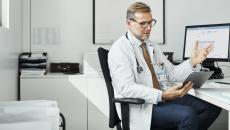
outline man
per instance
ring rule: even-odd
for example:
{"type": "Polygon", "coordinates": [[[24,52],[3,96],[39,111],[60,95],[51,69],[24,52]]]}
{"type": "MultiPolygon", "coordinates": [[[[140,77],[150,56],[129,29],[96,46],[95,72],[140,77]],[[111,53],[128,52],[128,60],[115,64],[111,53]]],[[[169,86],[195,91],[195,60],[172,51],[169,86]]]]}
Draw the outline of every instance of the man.
{"type": "MultiPolygon", "coordinates": [[[[186,93],[191,89],[193,84],[189,82],[183,86],[177,85],[168,86],[158,81],[166,81],[161,79],[163,76],[159,76],[163,72],[169,81],[183,81],[191,72],[196,71],[194,67],[204,61],[207,56],[214,46],[208,44],[206,48],[201,48],[198,43],[196,43],[194,49],[192,57],[179,65],[175,66],[168,61],[156,44],[154,44],[148,40],[152,27],[155,25],[156,21],[152,16],[151,11],[149,6],[140,2],[136,2],[129,7],[127,11],[127,21],[128,32],[116,41],[112,46],[109,52],[108,58],[108,62],[116,99],[117,98],[125,97],[130,98],[140,98],[145,99],[146,103],[142,105],[130,105],[130,130],[149,130],[157,127],[169,129],[188,130],[207,130],[218,116],[221,110],[219,107],[215,106],[190,95],[186,93]]],[[[117,103],[117,110],[120,117],[120,107],[117,103]]]]}

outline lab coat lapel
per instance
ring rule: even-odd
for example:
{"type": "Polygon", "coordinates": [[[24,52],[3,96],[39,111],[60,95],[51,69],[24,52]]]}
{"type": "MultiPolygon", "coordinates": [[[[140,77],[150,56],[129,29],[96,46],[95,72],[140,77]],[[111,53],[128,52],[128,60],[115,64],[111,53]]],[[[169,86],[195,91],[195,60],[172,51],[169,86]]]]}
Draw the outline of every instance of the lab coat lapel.
{"type": "Polygon", "coordinates": [[[154,62],[153,58],[153,54],[154,50],[152,45],[150,44],[148,44],[148,49],[151,60],[151,61],[153,65],[153,60],[154,62]]]}
{"type": "Polygon", "coordinates": [[[149,42],[148,46],[149,44],[149,51],[151,59],[153,65],[157,65],[161,64],[160,55],[159,56],[159,51],[156,51],[158,50],[154,47],[157,46],[153,44],[155,43],[149,42]]]}
{"type": "Polygon", "coordinates": [[[141,67],[142,65],[144,70],[149,70],[149,74],[150,72],[150,71],[146,62],[144,58],[143,53],[140,46],[137,46],[136,50],[137,54],[136,52],[138,58],[139,58],[140,61],[141,59],[141,63],[138,64],[141,64],[141,67]]]}

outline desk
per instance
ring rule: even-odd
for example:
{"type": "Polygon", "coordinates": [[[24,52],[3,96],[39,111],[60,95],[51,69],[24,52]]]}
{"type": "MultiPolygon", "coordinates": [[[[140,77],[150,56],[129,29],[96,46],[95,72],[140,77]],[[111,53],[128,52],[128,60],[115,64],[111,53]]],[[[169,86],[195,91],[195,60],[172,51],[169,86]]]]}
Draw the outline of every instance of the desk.
{"type": "Polygon", "coordinates": [[[220,107],[228,111],[228,130],[230,130],[230,95],[227,94],[230,94],[230,85],[223,85],[211,83],[206,83],[199,89],[195,89],[195,96],[201,99],[211,103],[220,107]]]}

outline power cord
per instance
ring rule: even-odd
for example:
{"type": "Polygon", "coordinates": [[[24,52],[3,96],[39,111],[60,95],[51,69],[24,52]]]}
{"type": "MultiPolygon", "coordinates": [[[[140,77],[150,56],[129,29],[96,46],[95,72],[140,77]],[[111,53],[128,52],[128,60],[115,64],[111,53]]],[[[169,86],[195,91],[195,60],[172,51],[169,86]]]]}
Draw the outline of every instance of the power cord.
{"type": "Polygon", "coordinates": [[[207,62],[201,63],[201,71],[205,72],[206,71],[214,71],[214,72],[210,78],[211,79],[220,79],[224,78],[224,75],[220,67],[219,66],[217,61],[209,61],[211,62],[207,62]]]}
{"type": "Polygon", "coordinates": [[[202,72],[206,72],[210,70],[208,68],[204,68],[202,65],[203,62],[201,62],[200,65],[200,71],[202,72]]]}
{"type": "MultiPolygon", "coordinates": [[[[222,65],[219,67],[225,67],[230,69],[230,66],[226,65],[222,65]]],[[[230,76],[226,76],[223,78],[229,78],[230,76]]]]}
{"type": "Polygon", "coordinates": [[[221,69],[217,61],[215,61],[215,62],[217,66],[218,69],[219,67],[220,72],[219,77],[216,78],[218,78],[223,77],[221,78],[225,78],[224,75],[224,74],[221,69]]]}

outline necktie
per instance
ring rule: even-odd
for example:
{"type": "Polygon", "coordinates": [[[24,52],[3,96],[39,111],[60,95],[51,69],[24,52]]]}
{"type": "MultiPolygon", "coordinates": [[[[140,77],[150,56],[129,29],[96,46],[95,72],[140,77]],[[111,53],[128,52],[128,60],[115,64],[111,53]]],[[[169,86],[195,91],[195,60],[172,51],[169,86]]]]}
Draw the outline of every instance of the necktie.
{"type": "Polygon", "coordinates": [[[157,89],[160,89],[160,85],[155,73],[154,69],[151,63],[151,59],[146,46],[146,43],[142,43],[141,46],[143,53],[144,58],[147,64],[149,69],[150,69],[152,77],[153,87],[157,89]]]}

